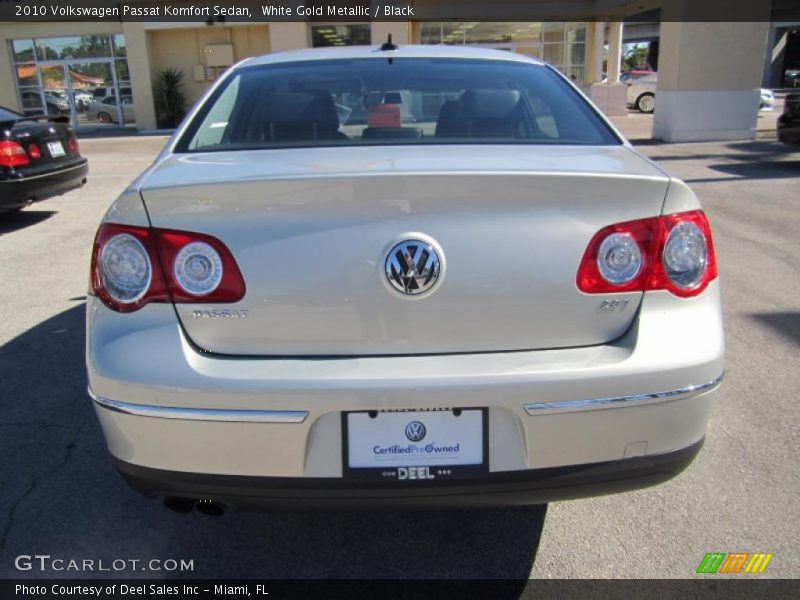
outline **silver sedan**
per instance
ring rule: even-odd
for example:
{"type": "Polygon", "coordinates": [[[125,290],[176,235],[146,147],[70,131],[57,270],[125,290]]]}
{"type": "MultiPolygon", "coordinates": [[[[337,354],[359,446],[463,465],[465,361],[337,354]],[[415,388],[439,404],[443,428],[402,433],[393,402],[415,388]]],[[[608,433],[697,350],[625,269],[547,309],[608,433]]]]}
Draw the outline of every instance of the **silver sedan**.
{"type": "Polygon", "coordinates": [[[86,109],[86,118],[90,121],[95,121],[106,124],[115,123],[119,123],[120,119],[119,114],[121,109],[124,123],[130,123],[135,121],[135,113],[131,97],[122,97],[119,103],[117,97],[112,95],[90,102],[86,109]]]}
{"type": "Polygon", "coordinates": [[[297,51],[248,59],[228,71],[192,111],[155,162],[111,205],[97,232],[91,264],[92,290],[87,305],[87,363],[90,392],[115,465],[128,483],[143,494],[165,497],[170,508],[218,513],[231,506],[482,505],[533,503],[629,490],[667,480],[685,468],[700,450],[724,366],[724,343],[716,260],[709,222],[691,190],[634,150],[584,96],[554,68],[524,56],[475,48],[382,46],[297,51]]]}

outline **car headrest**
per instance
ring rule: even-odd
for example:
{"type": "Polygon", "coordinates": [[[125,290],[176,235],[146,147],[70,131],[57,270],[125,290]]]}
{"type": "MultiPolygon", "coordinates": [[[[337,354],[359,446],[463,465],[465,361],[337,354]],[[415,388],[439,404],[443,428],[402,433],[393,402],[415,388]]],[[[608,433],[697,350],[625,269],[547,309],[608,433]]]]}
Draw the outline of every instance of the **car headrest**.
{"type": "Polygon", "coordinates": [[[520,92],[516,90],[467,90],[462,95],[460,102],[462,117],[468,120],[497,119],[504,119],[510,117],[520,100],[520,92]]]}
{"type": "Polygon", "coordinates": [[[457,100],[451,100],[443,103],[440,109],[436,124],[435,133],[435,137],[453,137],[459,135],[463,135],[465,130],[464,123],[460,116],[460,102],[457,100]]]}
{"type": "Polygon", "coordinates": [[[402,96],[400,92],[386,92],[383,99],[383,104],[402,104],[403,102],[402,96]]]}
{"type": "Polygon", "coordinates": [[[331,94],[323,90],[314,90],[301,92],[273,92],[266,95],[264,99],[263,110],[264,119],[269,122],[277,123],[300,122],[312,122],[329,128],[338,129],[339,125],[337,113],[331,94]]]}

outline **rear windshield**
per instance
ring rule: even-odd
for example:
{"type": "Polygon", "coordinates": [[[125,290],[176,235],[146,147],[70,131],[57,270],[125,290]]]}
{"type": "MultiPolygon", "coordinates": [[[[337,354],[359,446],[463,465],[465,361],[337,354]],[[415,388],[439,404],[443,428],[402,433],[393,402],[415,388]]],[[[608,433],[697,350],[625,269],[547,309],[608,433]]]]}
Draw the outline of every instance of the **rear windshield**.
{"type": "Polygon", "coordinates": [[[568,82],[549,67],[509,61],[407,58],[390,60],[373,59],[309,61],[245,68],[228,78],[204,105],[177,145],[178,152],[235,150],[255,148],[411,144],[575,144],[586,145],[619,144],[619,140],[568,82]]]}

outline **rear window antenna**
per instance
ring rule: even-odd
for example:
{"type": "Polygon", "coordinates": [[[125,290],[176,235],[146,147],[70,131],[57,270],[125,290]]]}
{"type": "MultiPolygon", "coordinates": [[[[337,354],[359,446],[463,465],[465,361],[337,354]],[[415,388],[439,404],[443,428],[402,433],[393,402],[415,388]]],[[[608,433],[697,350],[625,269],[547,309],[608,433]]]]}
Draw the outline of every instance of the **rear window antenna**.
{"type": "MultiPolygon", "coordinates": [[[[378,49],[378,51],[386,52],[390,51],[394,51],[398,50],[398,46],[392,42],[392,35],[390,32],[387,37],[387,41],[381,45],[378,49]]],[[[393,62],[393,56],[389,55],[387,58],[388,63],[390,66],[393,62]]]]}
{"type": "Polygon", "coordinates": [[[389,51],[398,50],[398,46],[392,42],[392,35],[390,32],[385,43],[381,45],[380,50],[383,51],[389,51]]]}

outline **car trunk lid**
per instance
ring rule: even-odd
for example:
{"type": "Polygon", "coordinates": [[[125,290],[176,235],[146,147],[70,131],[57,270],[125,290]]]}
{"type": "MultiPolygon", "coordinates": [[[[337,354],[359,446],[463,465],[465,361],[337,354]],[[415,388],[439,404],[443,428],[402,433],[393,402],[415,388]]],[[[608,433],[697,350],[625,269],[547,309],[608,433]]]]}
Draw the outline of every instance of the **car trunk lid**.
{"type": "Polygon", "coordinates": [[[659,215],[669,178],[626,146],[418,146],[411,149],[377,147],[294,149],[168,155],[145,176],[141,190],[153,227],[202,232],[219,238],[230,248],[246,281],[246,297],[233,305],[177,304],[177,313],[188,336],[199,348],[220,354],[298,356],[375,355],[505,351],[597,345],[616,339],[631,325],[642,293],[614,294],[615,310],[602,307],[605,296],[585,295],[577,289],[575,280],[580,260],[593,234],[609,224],[659,215]],[[389,285],[384,262],[391,247],[403,239],[430,239],[439,245],[444,265],[434,291],[417,298],[406,295],[389,285]]]}

